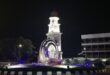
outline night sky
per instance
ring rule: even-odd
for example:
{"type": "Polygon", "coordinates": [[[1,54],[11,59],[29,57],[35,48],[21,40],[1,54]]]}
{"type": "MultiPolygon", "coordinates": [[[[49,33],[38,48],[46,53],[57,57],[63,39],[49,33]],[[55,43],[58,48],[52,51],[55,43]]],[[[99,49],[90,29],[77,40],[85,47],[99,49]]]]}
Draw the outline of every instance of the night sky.
{"type": "Polygon", "coordinates": [[[63,56],[66,57],[71,57],[76,56],[81,51],[80,47],[81,48],[80,44],[81,40],[80,36],[81,34],[94,33],[106,32],[110,32],[109,22],[108,22],[110,19],[109,19],[108,15],[109,13],[108,11],[109,7],[105,8],[108,10],[105,10],[104,6],[104,2],[99,1],[99,2],[94,1],[90,0],[89,2],[87,1],[81,0],[83,1],[78,1],[60,0],[44,0],[40,1],[36,0],[12,0],[8,0],[6,1],[0,2],[0,39],[5,38],[16,38],[20,36],[22,36],[25,38],[27,38],[33,41],[33,43],[36,47],[37,52],[38,51],[41,43],[45,38],[46,40],[46,35],[45,35],[48,31],[48,27],[49,19],[48,19],[52,11],[55,10],[58,12],[60,20],[59,22],[61,25],[61,32],[63,33],[62,38],[62,46],[63,56]],[[108,17],[108,18],[105,18],[105,16],[108,17]]]}

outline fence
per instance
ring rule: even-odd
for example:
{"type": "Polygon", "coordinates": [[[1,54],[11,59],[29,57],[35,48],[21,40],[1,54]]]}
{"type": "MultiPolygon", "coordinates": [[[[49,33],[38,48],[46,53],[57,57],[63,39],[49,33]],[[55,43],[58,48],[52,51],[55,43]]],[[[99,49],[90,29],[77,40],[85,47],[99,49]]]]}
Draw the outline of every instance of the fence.
{"type": "MultiPolygon", "coordinates": [[[[107,70],[100,68],[71,68],[73,69],[69,68],[65,69],[61,68],[57,68],[42,66],[38,66],[36,67],[37,66],[30,68],[15,68],[11,69],[5,68],[0,68],[0,75],[95,75],[97,73],[103,73],[107,70]]],[[[105,73],[104,75],[106,75],[105,73]]]]}
{"type": "Polygon", "coordinates": [[[29,71],[23,70],[25,71],[18,70],[20,71],[15,70],[17,71],[11,70],[0,70],[0,75],[94,75],[96,72],[92,70],[88,71],[29,71]]]}

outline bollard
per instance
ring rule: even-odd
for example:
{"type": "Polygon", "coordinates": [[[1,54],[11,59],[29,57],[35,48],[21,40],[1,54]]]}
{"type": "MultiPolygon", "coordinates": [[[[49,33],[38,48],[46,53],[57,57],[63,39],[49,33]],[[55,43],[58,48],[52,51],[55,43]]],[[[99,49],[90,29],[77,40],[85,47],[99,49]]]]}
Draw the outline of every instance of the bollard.
{"type": "Polygon", "coordinates": [[[47,71],[47,75],[52,75],[52,71],[47,71]]]}
{"type": "Polygon", "coordinates": [[[66,71],[66,75],[72,75],[70,71],[66,71]]]}
{"type": "Polygon", "coordinates": [[[15,71],[11,71],[10,74],[11,75],[15,75],[15,71]]]}
{"type": "Polygon", "coordinates": [[[4,74],[2,75],[9,75],[7,74],[8,72],[8,71],[4,71],[4,74]]]}
{"type": "Polygon", "coordinates": [[[32,75],[32,72],[30,71],[26,73],[28,74],[26,75],[32,75]]]}
{"type": "Polygon", "coordinates": [[[62,75],[62,72],[61,71],[57,71],[57,75],[62,75]]]}
{"type": "Polygon", "coordinates": [[[18,75],[23,75],[23,73],[24,72],[20,71],[19,70],[18,75]]]}
{"type": "Polygon", "coordinates": [[[38,71],[37,74],[38,75],[42,75],[42,71],[38,71]]]}

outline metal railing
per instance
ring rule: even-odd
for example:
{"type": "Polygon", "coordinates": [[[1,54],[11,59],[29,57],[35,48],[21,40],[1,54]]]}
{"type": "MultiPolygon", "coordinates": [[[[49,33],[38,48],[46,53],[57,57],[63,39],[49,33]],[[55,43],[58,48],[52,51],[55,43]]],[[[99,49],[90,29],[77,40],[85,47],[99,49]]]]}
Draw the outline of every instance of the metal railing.
{"type": "Polygon", "coordinates": [[[95,74],[95,72],[91,70],[89,71],[73,71],[75,72],[67,71],[53,71],[55,72],[51,71],[45,71],[47,72],[39,71],[10,71],[6,70],[2,71],[0,69],[0,75],[89,75],[87,74],[91,75],[95,74]]]}

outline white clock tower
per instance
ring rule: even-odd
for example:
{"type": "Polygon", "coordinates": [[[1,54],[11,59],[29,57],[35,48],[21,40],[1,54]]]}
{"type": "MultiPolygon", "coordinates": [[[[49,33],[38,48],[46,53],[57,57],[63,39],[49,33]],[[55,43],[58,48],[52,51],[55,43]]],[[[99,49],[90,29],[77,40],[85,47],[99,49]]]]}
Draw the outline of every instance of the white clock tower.
{"type": "Polygon", "coordinates": [[[49,27],[48,31],[47,35],[46,33],[48,39],[51,39],[55,41],[58,47],[58,50],[60,54],[58,55],[60,55],[60,59],[62,59],[62,55],[61,44],[61,37],[62,33],[60,31],[60,24],[58,22],[59,18],[57,12],[53,11],[55,12],[52,12],[51,16],[49,17],[50,23],[48,25],[48,29],[49,27]]]}

